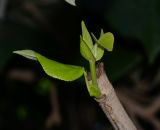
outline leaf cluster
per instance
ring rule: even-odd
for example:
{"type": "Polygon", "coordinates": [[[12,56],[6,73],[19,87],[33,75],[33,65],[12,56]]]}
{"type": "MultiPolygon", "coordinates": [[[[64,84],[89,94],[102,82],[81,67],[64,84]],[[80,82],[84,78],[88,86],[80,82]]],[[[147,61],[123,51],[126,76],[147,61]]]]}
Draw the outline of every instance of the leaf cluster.
{"type": "Polygon", "coordinates": [[[113,34],[109,32],[105,33],[104,33],[103,29],[101,29],[100,38],[99,36],[98,40],[92,32],[91,35],[90,34],[87,29],[85,24],[82,20],[81,27],[82,25],[82,36],[80,36],[80,51],[82,55],[86,60],[91,61],[97,61],[101,59],[103,57],[104,53],[104,49],[108,49],[106,50],[111,51],[113,50],[114,37],[113,34]],[[94,39],[95,44],[93,44],[93,41],[94,39]],[[93,39],[92,41],[92,39],[93,37],[93,39]],[[92,37],[91,36],[92,35],[92,37]]]}
{"type": "Polygon", "coordinates": [[[99,39],[96,38],[92,32],[92,36],[90,34],[88,31],[84,22],[82,20],[82,25],[81,23],[82,29],[82,36],[80,36],[80,51],[82,55],[85,59],[89,61],[91,70],[92,80],[90,81],[88,81],[86,72],[85,71],[84,67],[72,65],[69,65],[57,62],[58,61],[51,60],[44,56],[32,50],[22,50],[14,51],[14,53],[18,54],[25,57],[29,59],[38,61],[41,65],[46,74],[54,78],[55,78],[66,81],[73,81],[77,79],[83,75],[84,74],[88,91],[89,91],[90,96],[93,96],[98,97],[100,94],[100,92],[96,82],[95,63],[95,62],[99,60],[103,57],[104,51],[104,49],[107,49],[108,51],[112,51],[113,47],[114,39],[113,34],[109,32],[108,33],[104,33],[102,29],[101,32],[99,39]],[[93,45],[93,41],[94,40],[95,43],[93,45]],[[93,36],[93,39],[92,41],[92,39],[93,36]]]}

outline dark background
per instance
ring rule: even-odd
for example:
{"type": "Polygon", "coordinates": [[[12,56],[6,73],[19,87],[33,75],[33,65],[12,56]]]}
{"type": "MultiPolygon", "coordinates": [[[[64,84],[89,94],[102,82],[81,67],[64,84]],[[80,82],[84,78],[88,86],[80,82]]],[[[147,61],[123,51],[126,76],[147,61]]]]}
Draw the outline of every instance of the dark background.
{"type": "Polygon", "coordinates": [[[44,73],[39,63],[24,58],[11,53],[16,50],[27,49],[32,49],[50,58],[63,63],[84,66],[88,69],[88,63],[81,57],[79,49],[79,37],[81,33],[81,21],[84,20],[90,32],[92,32],[98,37],[101,27],[106,32],[113,32],[115,39],[114,48],[113,52],[106,52],[102,60],[104,63],[106,72],[116,91],[121,101],[132,119],[135,123],[139,130],[160,130],[160,86],[160,61],[160,1],[158,0],[82,0],[76,1],[76,7],[70,5],[62,0],[0,0],[0,90],[0,129],[5,130],[11,129],[22,130],[82,130],[111,130],[113,129],[96,102],[88,94],[83,77],[73,82],[65,82],[50,78],[44,73]]]}

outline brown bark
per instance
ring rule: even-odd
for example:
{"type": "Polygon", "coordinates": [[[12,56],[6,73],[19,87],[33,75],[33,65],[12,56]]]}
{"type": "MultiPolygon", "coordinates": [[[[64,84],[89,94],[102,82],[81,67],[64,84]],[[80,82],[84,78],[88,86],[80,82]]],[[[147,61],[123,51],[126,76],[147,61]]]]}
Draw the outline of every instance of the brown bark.
{"type": "Polygon", "coordinates": [[[98,85],[100,89],[101,93],[101,97],[98,99],[95,100],[99,103],[99,104],[106,115],[113,126],[115,130],[137,130],[137,129],[133,123],[124,109],[118,98],[112,85],[109,81],[104,70],[103,65],[104,64],[100,63],[97,68],[97,71],[98,85]]]}

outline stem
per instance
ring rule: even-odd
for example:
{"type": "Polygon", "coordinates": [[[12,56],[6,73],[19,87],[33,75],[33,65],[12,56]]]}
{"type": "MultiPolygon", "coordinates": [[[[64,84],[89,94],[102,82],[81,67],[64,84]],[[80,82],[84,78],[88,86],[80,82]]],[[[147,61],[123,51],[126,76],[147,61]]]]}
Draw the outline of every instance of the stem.
{"type": "Polygon", "coordinates": [[[90,95],[95,97],[98,98],[101,96],[100,90],[98,86],[97,80],[96,69],[95,65],[95,61],[91,61],[89,62],[90,66],[91,78],[92,79],[91,82],[92,82],[90,87],[89,85],[89,89],[90,95]]]}
{"type": "Polygon", "coordinates": [[[97,79],[96,74],[95,61],[90,61],[89,64],[90,64],[90,68],[92,81],[93,86],[98,88],[97,79]]]}

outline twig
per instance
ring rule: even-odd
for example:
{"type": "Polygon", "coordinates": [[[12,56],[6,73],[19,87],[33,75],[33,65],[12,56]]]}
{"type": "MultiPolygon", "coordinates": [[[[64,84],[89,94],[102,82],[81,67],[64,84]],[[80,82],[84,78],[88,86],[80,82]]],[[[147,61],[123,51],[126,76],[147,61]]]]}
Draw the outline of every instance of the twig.
{"type": "Polygon", "coordinates": [[[7,7],[7,1],[9,0],[0,0],[0,19],[3,19],[5,15],[6,5],[7,7]]]}
{"type": "Polygon", "coordinates": [[[56,87],[57,87],[55,84],[54,82],[51,88],[50,97],[52,108],[51,114],[49,115],[46,121],[46,125],[45,123],[46,128],[50,128],[55,125],[60,125],[61,123],[61,119],[60,110],[59,112],[60,108],[58,99],[58,95],[56,87]]]}
{"type": "Polygon", "coordinates": [[[137,117],[141,117],[142,119],[146,120],[151,123],[156,130],[159,130],[160,128],[160,123],[159,118],[158,120],[156,116],[155,116],[157,111],[160,109],[160,103],[159,105],[160,97],[160,96],[156,97],[153,102],[149,105],[148,106],[144,106],[140,105],[134,101],[130,98],[129,97],[127,93],[125,91],[125,95],[123,90],[119,90],[117,92],[120,99],[127,109],[130,114],[131,117],[133,118],[140,130],[144,130],[143,129],[137,120],[137,117]],[[123,94],[122,92],[123,91],[123,94]]]}

